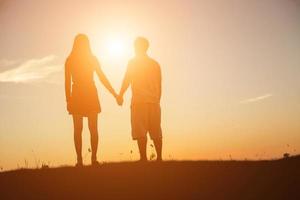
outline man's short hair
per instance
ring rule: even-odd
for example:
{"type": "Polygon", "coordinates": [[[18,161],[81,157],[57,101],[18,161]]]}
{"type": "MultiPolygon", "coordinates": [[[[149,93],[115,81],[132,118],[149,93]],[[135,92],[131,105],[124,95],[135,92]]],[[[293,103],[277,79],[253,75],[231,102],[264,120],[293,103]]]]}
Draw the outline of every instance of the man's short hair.
{"type": "Polygon", "coordinates": [[[137,37],[135,40],[134,45],[136,49],[141,50],[146,52],[148,50],[149,46],[149,42],[146,38],[142,37],[137,37]]]}

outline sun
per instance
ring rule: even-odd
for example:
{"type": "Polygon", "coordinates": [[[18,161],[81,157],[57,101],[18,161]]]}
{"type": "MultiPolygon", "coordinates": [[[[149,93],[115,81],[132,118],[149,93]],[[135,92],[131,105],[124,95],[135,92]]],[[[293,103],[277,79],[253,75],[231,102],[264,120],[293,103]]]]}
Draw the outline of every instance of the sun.
{"type": "Polygon", "coordinates": [[[132,44],[132,38],[127,35],[129,34],[121,33],[116,34],[106,33],[108,34],[104,34],[100,37],[95,37],[93,45],[93,51],[103,65],[104,66],[111,66],[113,69],[120,68],[124,67],[128,61],[134,54],[132,44]]]}
{"type": "Polygon", "coordinates": [[[125,40],[119,37],[110,37],[105,40],[104,46],[106,53],[109,58],[115,58],[113,59],[119,58],[123,58],[128,54],[129,50],[125,40]]]}
{"type": "Polygon", "coordinates": [[[115,56],[118,57],[122,55],[123,54],[124,54],[125,49],[124,47],[124,43],[120,40],[119,39],[115,39],[115,40],[108,41],[108,45],[107,43],[108,48],[108,52],[111,56],[115,56]]]}

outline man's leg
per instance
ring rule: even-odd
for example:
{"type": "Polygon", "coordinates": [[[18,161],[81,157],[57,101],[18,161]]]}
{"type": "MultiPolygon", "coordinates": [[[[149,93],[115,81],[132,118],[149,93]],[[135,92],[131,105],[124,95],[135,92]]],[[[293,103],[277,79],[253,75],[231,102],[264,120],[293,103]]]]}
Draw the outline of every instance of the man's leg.
{"type": "Polygon", "coordinates": [[[157,161],[161,161],[162,159],[162,138],[161,119],[161,109],[159,104],[152,104],[150,108],[150,130],[149,132],[154,144],[157,156],[157,161]]]}
{"type": "Polygon", "coordinates": [[[137,139],[138,146],[140,154],[140,161],[147,161],[146,146],[147,148],[147,137],[143,138],[141,138],[137,139]]]}
{"type": "Polygon", "coordinates": [[[140,156],[140,161],[147,161],[147,155],[146,151],[147,143],[146,129],[147,123],[147,110],[145,110],[145,105],[141,104],[133,104],[135,105],[131,105],[131,122],[132,134],[132,138],[137,140],[140,156]]]}
{"type": "Polygon", "coordinates": [[[158,138],[153,140],[155,148],[157,154],[157,158],[156,160],[158,161],[162,161],[162,138],[158,138]]]}

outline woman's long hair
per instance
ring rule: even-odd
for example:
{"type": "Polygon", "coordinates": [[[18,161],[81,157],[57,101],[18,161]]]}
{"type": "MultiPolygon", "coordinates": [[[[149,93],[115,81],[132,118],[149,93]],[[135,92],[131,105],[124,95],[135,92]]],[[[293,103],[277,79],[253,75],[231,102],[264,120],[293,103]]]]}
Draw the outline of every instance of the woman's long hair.
{"type": "Polygon", "coordinates": [[[90,43],[88,37],[84,34],[79,34],[75,37],[74,41],[71,53],[70,52],[69,58],[75,59],[73,58],[85,59],[89,59],[93,56],[92,53],[90,46],[90,43]]]}

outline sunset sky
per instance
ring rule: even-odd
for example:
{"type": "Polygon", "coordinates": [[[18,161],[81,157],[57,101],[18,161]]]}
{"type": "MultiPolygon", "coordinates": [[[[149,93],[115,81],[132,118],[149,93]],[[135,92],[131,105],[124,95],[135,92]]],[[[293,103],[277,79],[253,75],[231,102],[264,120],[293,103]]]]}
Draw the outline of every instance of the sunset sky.
{"type": "MultiPolygon", "coordinates": [[[[83,1],[61,0],[0,0],[0,168],[9,169],[25,166],[25,160],[31,168],[42,162],[53,166],[74,164],[76,159],[73,138],[72,118],[66,111],[64,88],[64,62],[70,52],[75,34],[84,33],[88,35],[94,55],[98,57],[103,70],[114,87],[118,92],[129,59],[133,56],[133,42],[136,36],[143,36],[149,39],[150,43],[149,55],[160,63],[163,77],[162,118],[164,145],[163,158],[168,159],[265,159],[281,157],[283,153],[300,154],[300,1],[296,0],[202,0],[137,1],[87,0],[83,1]]],[[[100,139],[98,157],[100,161],[113,161],[134,160],[138,158],[138,149],[130,134],[130,92],[127,92],[124,106],[119,108],[112,95],[96,80],[102,109],[99,119],[100,139]]],[[[85,163],[89,163],[89,133],[85,120],[83,155],[85,163]]],[[[149,147],[149,153],[155,150],[149,147]]]]}

